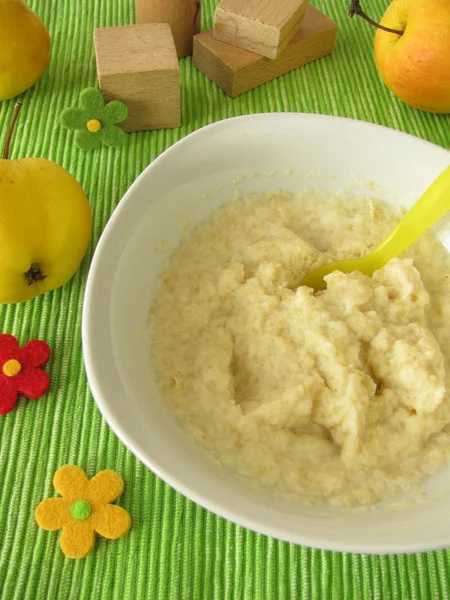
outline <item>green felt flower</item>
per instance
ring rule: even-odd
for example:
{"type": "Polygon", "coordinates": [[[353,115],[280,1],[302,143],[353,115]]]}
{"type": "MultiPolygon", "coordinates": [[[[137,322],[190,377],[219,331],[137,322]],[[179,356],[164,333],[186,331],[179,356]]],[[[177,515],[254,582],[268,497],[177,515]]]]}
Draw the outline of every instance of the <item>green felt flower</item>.
{"type": "Polygon", "coordinates": [[[100,91],[94,88],[87,88],[80,93],[80,107],[72,107],[64,110],[61,114],[60,120],[62,125],[68,129],[78,130],[75,136],[75,142],[78,147],[84,150],[93,150],[99,148],[102,143],[111,147],[116,147],[124,143],[125,133],[116,125],[127,118],[128,112],[126,105],[118,101],[111,101],[105,105],[103,97],[100,91]]]}

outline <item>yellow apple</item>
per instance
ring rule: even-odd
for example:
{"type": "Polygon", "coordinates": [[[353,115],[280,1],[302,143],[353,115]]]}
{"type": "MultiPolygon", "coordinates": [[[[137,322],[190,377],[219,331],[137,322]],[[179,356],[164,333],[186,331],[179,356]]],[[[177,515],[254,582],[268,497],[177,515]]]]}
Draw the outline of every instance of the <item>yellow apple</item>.
{"type": "Polygon", "coordinates": [[[403,31],[402,36],[377,29],[374,47],[376,65],[381,78],[393,93],[404,102],[420,110],[436,113],[450,113],[450,0],[393,0],[383,16],[381,25],[393,29],[403,31]]]}

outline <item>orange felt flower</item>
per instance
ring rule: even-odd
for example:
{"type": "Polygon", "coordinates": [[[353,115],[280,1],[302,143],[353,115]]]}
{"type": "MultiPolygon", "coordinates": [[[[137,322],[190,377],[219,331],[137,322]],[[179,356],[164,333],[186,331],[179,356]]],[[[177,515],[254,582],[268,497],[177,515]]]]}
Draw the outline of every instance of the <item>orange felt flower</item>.
{"type": "Polygon", "coordinates": [[[35,517],[39,526],[47,530],[53,531],[62,529],[60,543],[62,551],[70,558],[83,558],[92,550],[95,540],[95,532],[106,539],[116,539],[124,535],[129,529],[131,525],[131,518],[127,511],[119,506],[110,504],[122,494],[124,487],[122,476],[111,470],[105,470],[98,473],[89,481],[83,470],[76,466],[66,465],[56,471],[53,482],[54,486],[61,497],[45,499],[38,506],[35,512],[35,517]]]}

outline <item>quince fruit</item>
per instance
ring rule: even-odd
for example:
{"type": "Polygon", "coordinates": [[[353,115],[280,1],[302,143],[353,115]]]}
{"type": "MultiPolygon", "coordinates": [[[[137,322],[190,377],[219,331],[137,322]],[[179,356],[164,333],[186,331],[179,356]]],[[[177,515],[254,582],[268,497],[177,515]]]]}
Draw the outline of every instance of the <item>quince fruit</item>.
{"type": "Polygon", "coordinates": [[[0,303],[15,303],[28,300],[61,286],[69,280],[78,268],[88,248],[91,233],[92,217],[88,200],[82,188],[75,178],[59,165],[49,160],[38,158],[9,160],[8,155],[13,128],[22,104],[17,103],[7,136],[3,156],[0,160],[0,303]]]}
{"type": "Polygon", "coordinates": [[[50,62],[50,36],[41,19],[33,12],[23,0],[0,0],[0,101],[12,98],[20,94],[36,83],[45,72],[50,62]]]}

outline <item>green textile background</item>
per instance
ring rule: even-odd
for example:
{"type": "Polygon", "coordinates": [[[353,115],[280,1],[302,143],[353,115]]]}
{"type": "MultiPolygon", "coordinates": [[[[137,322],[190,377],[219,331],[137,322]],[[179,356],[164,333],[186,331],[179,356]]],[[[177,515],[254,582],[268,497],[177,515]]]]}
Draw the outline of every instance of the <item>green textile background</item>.
{"type": "MultiPolygon", "coordinates": [[[[54,352],[48,367],[53,385],[46,398],[36,401],[20,400],[15,411],[0,419],[0,600],[136,600],[249,600],[253,599],[346,600],[415,599],[442,600],[450,597],[450,551],[404,556],[357,556],[308,549],[261,536],[222,520],[184,498],[148,471],[118,440],[101,416],[87,386],[82,357],[80,328],[84,287],[93,250],[110,215],[131,183],[156,156],[184,135],[204,125],[231,116],[258,112],[297,111],[338,115],[384,124],[450,148],[450,116],[434,116],[411,109],[394,98],[378,77],[372,57],[373,30],[359,18],[347,19],[347,0],[317,0],[313,3],[340,25],[337,45],[332,55],[232,100],[193,67],[190,57],[181,61],[183,124],[180,129],[128,135],[125,147],[85,154],[73,144],[73,134],[58,126],[59,113],[76,102],[81,89],[97,84],[92,28],[134,23],[134,0],[29,0],[32,7],[45,22],[52,36],[52,64],[42,80],[22,96],[24,107],[18,122],[11,157],[42,156],[60,163],[78,179],[90,199],[95,221],[91,249],[74,278],[64,287],[25,304],[0,307],[1,332],[16,334],[21,344],[34,337],[47,340],[54,352]],[[133,517],[132,532],[118,541],[97,540],[95,549],[85,560],[68,560],[59,549],[59,533],[41,531],[34,522],[34,509],[41,499],[54,495],[52,480],[54,472],[65,463],[78,464],[91,476],[105,467],[117,470],[125,479],[125,492],[119,501],[133,517]]],[[[3,133],[13,110],[14,99],[0,103],[0,123],[3,133]]],[[[203,28],[210,27],[217,0],[204,0],[203,28]]],[[[389,0],[373,0],[365,6],[374,18],[380,18],[389,0]]]]}

